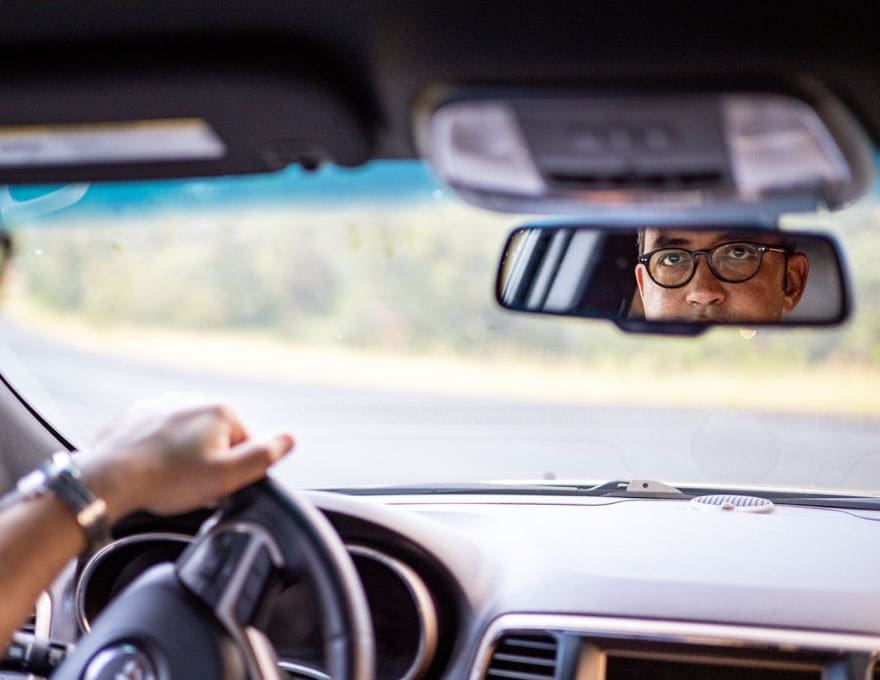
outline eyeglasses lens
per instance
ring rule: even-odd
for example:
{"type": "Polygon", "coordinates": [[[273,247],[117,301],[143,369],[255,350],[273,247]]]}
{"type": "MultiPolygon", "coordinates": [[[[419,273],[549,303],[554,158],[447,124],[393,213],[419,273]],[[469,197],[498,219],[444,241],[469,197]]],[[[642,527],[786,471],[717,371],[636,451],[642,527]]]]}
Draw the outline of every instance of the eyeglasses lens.
{"type": "Polygon", "coordinates": [[[733,282],[743,281],[753,276],[757,271],[760,265],[761,255],[759,250],[753,245],[742,243],[733,243],[724,245],[712,251],[711,256],[712,265],[719,276],[724,279],[733,282]]]}
{"type": "MultiPolygon", "coordinates": [[[[716,277],[729,282],[742,282],[754,276],[760,266],[761,252],[757,247],[746,243],[731,243],[722,245],[710,251],[711,267],[716,277]]],[[[673,287],[680,286],[690,279],[696,266],[695,255],[685,249],[670,248],[657,251],[649,261],[649,274],[661,286],[673,287]]]]}

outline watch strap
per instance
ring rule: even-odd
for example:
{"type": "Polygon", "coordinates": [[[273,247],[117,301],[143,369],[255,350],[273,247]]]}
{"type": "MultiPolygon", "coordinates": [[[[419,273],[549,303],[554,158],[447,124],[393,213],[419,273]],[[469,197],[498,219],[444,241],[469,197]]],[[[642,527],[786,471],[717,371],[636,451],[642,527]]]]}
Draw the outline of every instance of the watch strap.
{"type": "Polygon", "coordinates": [[[72,513],[85,535],[87,545],[86,552],[93,552],[109,542],[111,529],[105,501],[95,495],[82,479],[80,472],[69,452],[63,451],[54,454],[50,460],[39,469],[23,478],[18,484],[19,492],[26,496],[38,494],[44,491],[51,491],[72,513]]]}

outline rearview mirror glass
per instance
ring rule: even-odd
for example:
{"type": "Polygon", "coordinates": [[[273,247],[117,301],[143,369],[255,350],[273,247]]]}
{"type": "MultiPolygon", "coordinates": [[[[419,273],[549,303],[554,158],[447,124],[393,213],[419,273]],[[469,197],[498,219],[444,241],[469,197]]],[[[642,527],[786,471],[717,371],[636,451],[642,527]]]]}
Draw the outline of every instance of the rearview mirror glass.
{"type": "Polygon", "coordinates": [[[495,295],[502,306],[511,310],[579,317],[609,319],[627,331],[696,334],[713,325],[759,326],[830,325],[841,323],[848,315],[850,304],[847,279],[839,248],[828,235],[723,225],[701,228],[663,226],[629,230],[577,225],[541,225],[518,228],[509,236],[499,268],[495,295]]]}

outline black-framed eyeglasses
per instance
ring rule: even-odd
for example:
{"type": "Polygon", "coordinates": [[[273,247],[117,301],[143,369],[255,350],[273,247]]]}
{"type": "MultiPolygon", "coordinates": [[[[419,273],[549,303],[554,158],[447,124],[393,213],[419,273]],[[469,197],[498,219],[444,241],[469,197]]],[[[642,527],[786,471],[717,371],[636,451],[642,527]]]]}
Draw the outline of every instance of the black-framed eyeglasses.
{"type": "Polygon", "coordinates": [[[769,252],[789,253],[790,249],[743,241],[737,241],[719,244],[710,249],[692,250],[676,247],[668,247],[657,249],[639,256],[638,261],[645,266],[652,280],[661,287],[676,288],[684,286],[693,278],[697,263],[696,256],[701,254],[705,256],[708,266],[715,277],[722,281],[730,283],[739,283],[747,281],[757,274],[761,266],[764,253],[769,252]]]}

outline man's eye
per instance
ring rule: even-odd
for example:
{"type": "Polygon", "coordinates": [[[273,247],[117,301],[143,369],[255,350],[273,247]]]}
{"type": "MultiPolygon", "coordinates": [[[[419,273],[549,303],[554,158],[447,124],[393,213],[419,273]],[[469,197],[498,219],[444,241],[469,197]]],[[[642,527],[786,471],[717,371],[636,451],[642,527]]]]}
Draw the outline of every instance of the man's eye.
{"type": "Polygon", "coordinates": [[[745,245],[737,245],[735,246],[731,246],[723,252],[723,257],[735,260],[746,260],[755,257],[756,251],[752,247],[745,245]]]}
{"type": "Polygon", "coordinates": [[[658,258],[659,265],[665,267],[679,267],[685,265],[687,261],[685,254],[679,251],[672,251],[674,252],[661,253],[658,258]]]}

